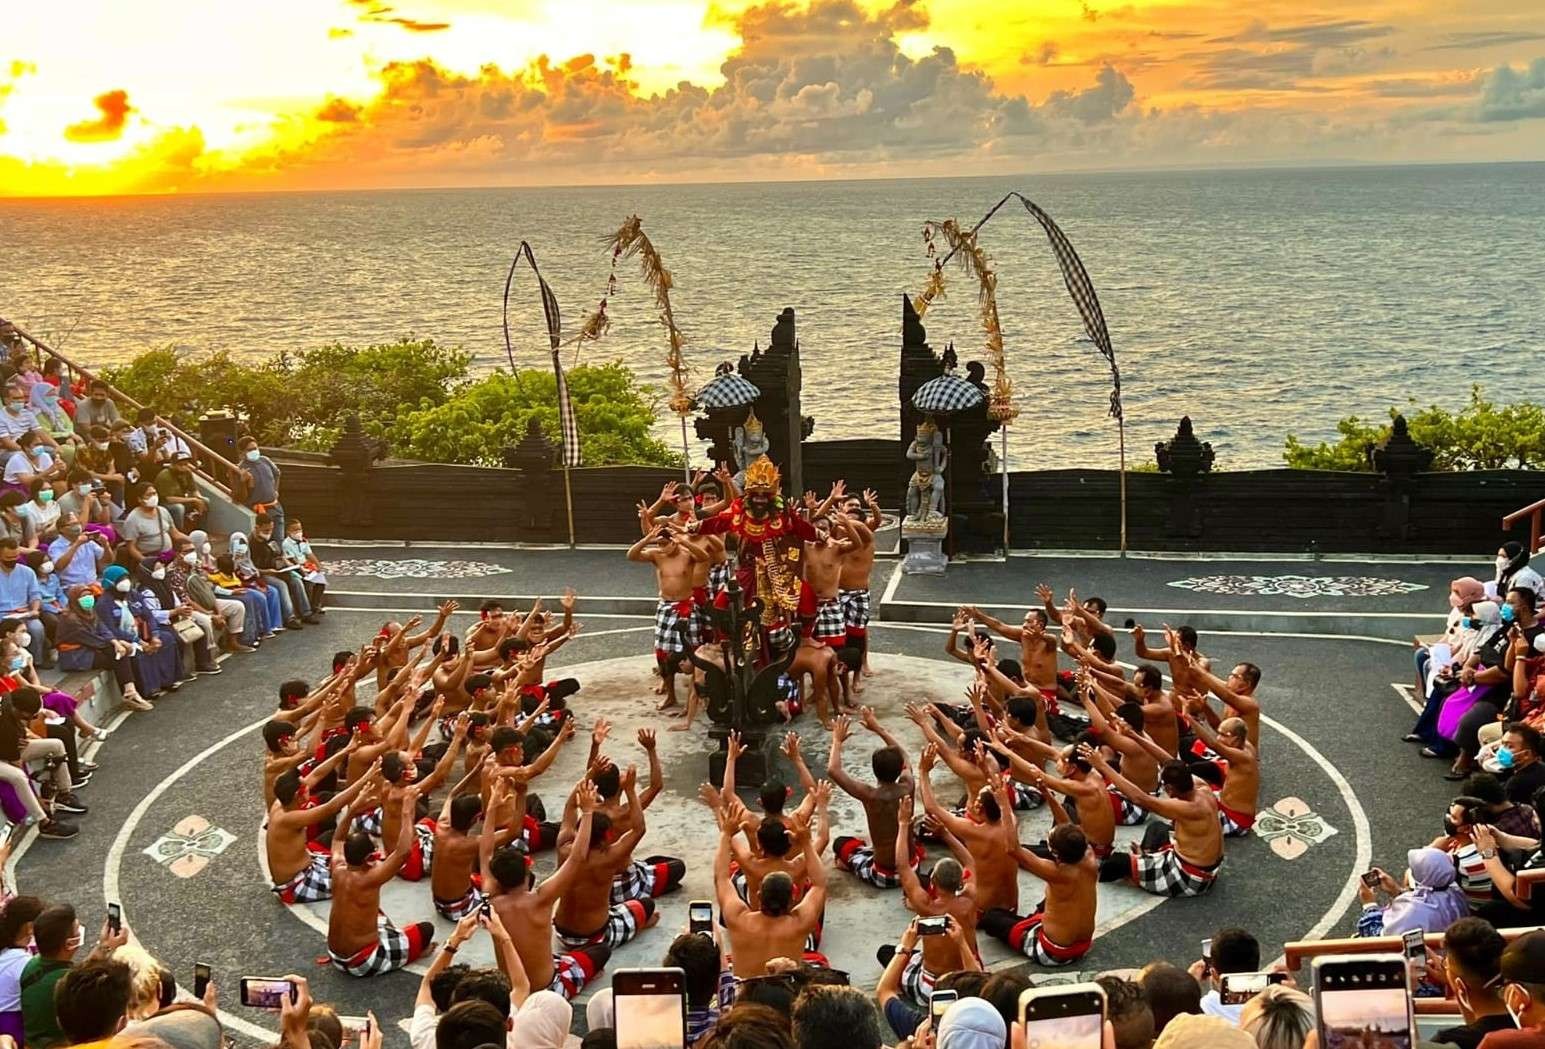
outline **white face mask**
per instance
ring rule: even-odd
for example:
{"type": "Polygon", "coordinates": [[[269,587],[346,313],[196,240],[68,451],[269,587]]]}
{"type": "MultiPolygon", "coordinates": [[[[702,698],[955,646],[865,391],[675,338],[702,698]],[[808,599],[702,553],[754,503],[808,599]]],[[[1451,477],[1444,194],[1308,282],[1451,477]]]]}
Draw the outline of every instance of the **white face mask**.
{"type": "Polygon", "coordinates": [[[143,504],[145,507],[153,509],[157,507],[159,503],[159,499],[157,494],[152,494],[144,499],[143,504]]]}
{"type": "Polygon", "coordinates": [[[189,551],[182,555],[182,560],[189,565],[195,565],[198,561],[198,557],[197,553],[193,551],[189,551]]]}
{"type": "Polygon", "coordinates": [[[1496,568],[1499,574],[1505,570],[1510,563],[1510,559],[1503,555],[1498,555],[1495,560],[1496,568]]]}
{"type": "Polygon", "coordinates": [[[78,496],[85,497],[89,495],[92,487],[88,484],[75,485],[75,491],[78,496]]]}
{"type": "Polygon", "coordinates": [[[109,442],[101,441],[92,441],[91,443],[93,448],[99,451],[106,450],[109,448],[109,442]]]}
{"type": "Polygon", "coordinates": [[[41,574],[46,575],[51,574],[54,570],[54,564],[49,561],[45,561],[40,566],[39,570],[41,574]]]}
{"type": "Polygon", "coordinates": [[[131,587],[131,583],[126,579],[121,579],[115,585],[115,590],[121,593],[126,593],[130,591],[131,587]]]}
{"type": "Polygon", "coordinates": [[[153,579],[160,580],[165,578],[165,568],[162,566],[158,566],[152,570],[151,574],[153,579]]]}
{"type": "Polygon", "coordinates": [[[207,542],[202,544],[201,551],[205,554],[211,553],[212,548],[212,544],[207,542]]]}
{"type": "Polygon", "coordinates": [[[245,451],[245,457],[247,461],[257,461],[261,456],[260,450],[255,448],[245,451]]]}

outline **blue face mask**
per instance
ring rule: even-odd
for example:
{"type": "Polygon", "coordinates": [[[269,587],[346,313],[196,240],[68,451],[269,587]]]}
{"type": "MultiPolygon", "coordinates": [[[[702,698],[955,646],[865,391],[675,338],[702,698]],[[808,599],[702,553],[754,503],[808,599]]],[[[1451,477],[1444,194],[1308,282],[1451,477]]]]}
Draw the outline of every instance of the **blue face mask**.
{"type": "Polygon", "coordinates": [[[19,655],[11,657],[9,664],[10,669],[15,670],[21,670],[25,665],[25,661],[24,657],[19,655]]]}
{"type": "Polygon", "coordinates": [[[1516,612],[1511,604],[1503,604],[1499,610],[1499,616],[1503,624],[1510,624],[1516,620],[1516,612]]]}
{"type": "Polygon", "coordinates": [[[1499,748],[1496,754],[1496,759],[1499,766],[1503,769],[1511,769],[1516,761],[1513,753],[1508,747],[1504,746],[1499,748]]]}

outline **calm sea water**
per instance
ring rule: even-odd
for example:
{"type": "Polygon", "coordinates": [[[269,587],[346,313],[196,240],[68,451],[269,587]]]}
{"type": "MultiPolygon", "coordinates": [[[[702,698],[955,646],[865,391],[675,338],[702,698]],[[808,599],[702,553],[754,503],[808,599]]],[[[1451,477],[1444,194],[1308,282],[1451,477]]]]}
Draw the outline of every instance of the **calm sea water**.
{"type": "MultiPolygon", "coordinates": [[[[572,331],[603,292],[609,261],[602,239],[636,211],[676,277],[674,303],[696,377],[705,382],[717,362],[750,350],[784,306],[796,307],[806,380],[805,409],[817,418],[816,438],[896,435],[900,293],[919,290],[928,270],[919,230],[926,219],[977,220],[1007,189],[1020,189],[1058,219],[1084,258],[1102,300],[1124,376],[1131,457],[1142,460],[1187,412],[1226,468],[1279,464],[1284,434],[1327,438],[1342,414],[1380,415],[1393,402],[1459,404],[1475,381],[1500,398],[1539,396],[1545,331],[1545,165],[1077,175],[974,179],[582,189],[503,189],[0,202],[0,313],[62,340],[67,353],[100,365],[157,345],[255,356],[337,340],[362,343],[415,334],[472,350],[483,369],[504,364],[500,301],[508,260],[521,237],[531,240],[572,331]]],[[[982,235],[1000,273],[999,304],[1022,413],[1010,443],[1015,465],[1115,465],[1115,427],[1105,416],[1108,372],[1083,335],[1043,236],[1022,212],[1007,207],[982,235]]],[[[663,378],[663,339],[644,288],[630,265],[612,309],[614,330],[584,358],[625,361],[651,382],[663,378]]],[[[958,276],[927,320],[936,350],[954,340],[963,362],[981,345],[973,290],[958,276]]],[[[521,276],[512,310],[519,366],[546,367],[534,285],[521,276]]]]}

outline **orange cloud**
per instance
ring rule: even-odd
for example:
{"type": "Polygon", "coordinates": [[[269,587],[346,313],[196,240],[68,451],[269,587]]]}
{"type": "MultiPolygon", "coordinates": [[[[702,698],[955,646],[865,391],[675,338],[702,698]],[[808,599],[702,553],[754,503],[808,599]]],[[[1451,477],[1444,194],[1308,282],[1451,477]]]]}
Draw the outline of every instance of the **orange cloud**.
{"type": "Polygon", "coordinates": [[[361,21],[382,24],[393,24],[413,33],[433,33],[448,30],[452,24],[442,21],[429,22],[394,14],[395,9],[379,0],[346,0],[349,4],[364,9],[359,17],[361,21]]]}
{"type": "Polygon", "coordinates": [[[110,141],[119,138],[133,109],[129,104],[126,90],[118,89],[101,94],[93,100],[101,115],[97,119],[78,122],[65,128],[64,135],[69,141],[84,143],[110,141]]]}
{"type": "Polygon", "coordinates": [[[425,22],[403,17],[391,17],[384,20],[389,23],[398,25],[411,32],[420,33],[429,33],[443,31],[450,28],[450,22],[425,22]]]}
{"type": "Polygon", "coordinates": [[[327,123],[351,123],[357,121],[361,108],[343,98],[333,98],[323,105],[315,114],[317,120],[327,123]]]}

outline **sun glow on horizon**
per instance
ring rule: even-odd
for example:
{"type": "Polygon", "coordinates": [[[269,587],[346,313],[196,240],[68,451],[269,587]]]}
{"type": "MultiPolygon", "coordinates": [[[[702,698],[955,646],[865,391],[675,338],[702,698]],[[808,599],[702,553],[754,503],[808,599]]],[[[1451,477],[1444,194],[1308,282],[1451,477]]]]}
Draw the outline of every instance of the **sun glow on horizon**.
{"type": "Polygon", "coordinates": [[[1260,0],[1245,11],[1228,0],[1059,0],[1016,8],[982,0],[277,0],[257,5],[151,0],[69,0],[49,7],[10,5],[0,19],[8,53],[0,61],[0,196],[487,183],[529,175],[588,182],[602,164],[614,180],[711,177],[737,171],[745,157],[777,156],[787,172],[904,173],[914,163],[1078,162],[1167,163],[1207,148],[1224,160],[1373,155],[1396,159],[1464,159],[1482,138],[1498,159],[1545,158],[1545,16],[1521,13],[1505,0],[1477,0],[1460,12],[1435,0],[1260,0]]]}

